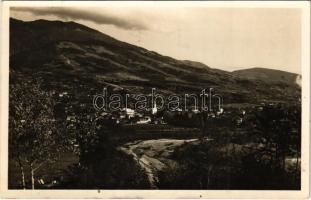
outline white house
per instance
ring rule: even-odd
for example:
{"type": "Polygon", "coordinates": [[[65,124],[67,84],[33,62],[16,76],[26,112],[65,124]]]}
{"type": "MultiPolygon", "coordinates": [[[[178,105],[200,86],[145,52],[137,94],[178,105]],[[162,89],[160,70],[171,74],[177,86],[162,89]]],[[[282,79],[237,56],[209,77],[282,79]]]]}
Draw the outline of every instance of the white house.
{"type": "Polygon", "coordinates": [[[138,121],[137,120],[137,124],[146,124],[151,123],[151,117],[147,116],[145,116],[145,117],[141,119],[138,121]]]}
{"type": "Polygon", "coordinates": [[[219,112],[218,110],[216,114],[219,115],[223,114],[224,110],[223,108],[220,108],[219,112]]]}
{"type": "Polygon", "coordinates": [[[129,118],[130,118],[134,117],[135,113],[135,110],[128,108],[126,108],[123,110],[128,117],[129,118]]]}

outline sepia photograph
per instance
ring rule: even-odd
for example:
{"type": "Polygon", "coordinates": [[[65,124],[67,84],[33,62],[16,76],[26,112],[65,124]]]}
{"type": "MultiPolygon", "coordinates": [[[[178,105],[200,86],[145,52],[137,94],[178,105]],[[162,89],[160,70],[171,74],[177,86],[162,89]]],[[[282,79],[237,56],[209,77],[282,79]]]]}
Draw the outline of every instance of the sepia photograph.
{"type": "MultiPolygon", "coordinates": [[[[289,197],[309,196],[309,133],[310,35],[310,4],[306,2],[253,3],[197,2],[109,2],[79,2],[6,2],[2,8],[1,24],[5,29],[1,36],[1,77],[1,154],[1,159],[7,161],[1,164],[1,188],[9,192],[23,191],[27,194],[37,194],[37,190],[49,197],[55,197],[57,191],[76,192],[90,191],[95,195],[115,195],[121,197],[148,198],[150,192],[188,191],[187,196],[180,193],[178,197],[207,198],[217,194],[226,198],[235,197],[224,192],[236,191],[235,195],[255,191],[259,194],[269,192],[289,197]],[[126,191],[135,193],[126,195],[126,191]]],[[[177,197],[167,192],[168,197],[177,197]]]]}

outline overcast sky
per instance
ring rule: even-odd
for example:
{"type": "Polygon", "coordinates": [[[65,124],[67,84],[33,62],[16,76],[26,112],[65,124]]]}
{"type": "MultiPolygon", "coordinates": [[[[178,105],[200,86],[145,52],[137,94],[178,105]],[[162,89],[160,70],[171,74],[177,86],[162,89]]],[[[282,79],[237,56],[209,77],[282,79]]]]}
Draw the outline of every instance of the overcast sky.
{"type": "Polygon", "coordinates": [[[298,73],[301,73],[301,13],[299,9],[279,8],[205,8],[166,7],[148,8],[130,7],[126,8],[118,7],[77,8],[43,7],[39,8],[14,8],[10,11],[12,17],[26,21],[41,19],[73,21],[86,25],[123,41],[137,45],[177,59],[199,61],[212,67],[230,71],[255,67],[263,67],[298,73]]]}

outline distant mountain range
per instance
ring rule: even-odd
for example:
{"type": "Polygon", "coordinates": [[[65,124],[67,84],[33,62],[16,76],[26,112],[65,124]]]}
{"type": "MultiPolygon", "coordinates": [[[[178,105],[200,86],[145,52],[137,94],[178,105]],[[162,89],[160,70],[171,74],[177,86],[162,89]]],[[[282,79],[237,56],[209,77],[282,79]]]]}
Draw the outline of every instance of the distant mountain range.
{"type": "Polygon", "coordinates": [[[262,80],[266,82],[283,82],[289,84],[296,84],[300,85],[300,83],[301,75],[300,75],[293,73],[286,72],[278,70],[262,68],[252,68],[248,69],[240,70],[233,71],[233,74],[239,77],[244,78],[251,80],[262,80]]]}
{"type": "Polygon", "coordinates": [[[295,101],[300,97],[301,89],[297,82],[299,75],[287,72],[261,68],[256,68],[229,72],[209,67],[202,63],[185,60],[179,60],[124,42],[118,40],[98,31],[74,22],[51,21],[41,20],[26,22],[10,18],[10,72],[40,77],[50,83],[50,87],[63,86],[74,88],[77,84],[85,84],[89,87],[111,86],[114,90],[147,93],[152,88],[156,88],[159,92],[167,94],[195,93],[205,88],[212,88],[224,97],[224,103],[257,103],[265,101],[277,101],[284,102],[295,101]]]}

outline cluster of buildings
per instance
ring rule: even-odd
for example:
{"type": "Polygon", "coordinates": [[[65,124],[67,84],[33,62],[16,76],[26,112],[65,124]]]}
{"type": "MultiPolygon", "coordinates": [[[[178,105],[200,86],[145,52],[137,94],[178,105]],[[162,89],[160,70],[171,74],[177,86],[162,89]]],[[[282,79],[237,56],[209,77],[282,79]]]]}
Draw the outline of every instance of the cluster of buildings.
{"type": "Polygon", "coordinates": [[[120,111],[110,112],[105,112],[105,111],[100,114],[104,119],[108,119],[108,118],[112,120],[117,124],[166,124],[163,117],[158,115],[158,110],[156,104],[154,104],[154,106],[149,110],[142,112],[144,111],[137,111],[133,109],[129,108],[125,108],[120,111]]]}
{"type": "MultiPolygon", "coordinates": [[[[110,112],[106,111],[101,111],[99,114],[98,112],[96,116],[104,120],[109,120],[110,123],[115,124],[165,124],[167,123],[164,118],[164,112],[160,111],[155,102],[154,105],[148,110],[141,111],[139,110],[135,110],[131,108],[123,108],[122,110],[110,112]]],[[[170,111],[175,117],[179,115],[180,116],[184,116],[184,119],[191,119],[198,114],[200,114],[202,111],[194,107],[189,109],[186,111],[181,109],[177,109],[174,111],[170,111]]],[[[209,118],[217,118],[231,113],[230,109],[225,113],[223,107],[207,113],[209,118]]],[[[246,111],[242,109],[240,114],[233,120],[239,125],[243,123],[243,119],[246,111]]],[[[60,99],[69,98],[68,92],[62,92],[58,94],[60,99]]],[[[67,115],[66,118],[67,121],[75,121],[76,116],[72,115],[67,115]]],[[[78,106],[82,106],[80,102],[78,106]]]]}

